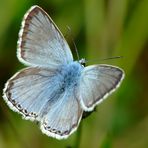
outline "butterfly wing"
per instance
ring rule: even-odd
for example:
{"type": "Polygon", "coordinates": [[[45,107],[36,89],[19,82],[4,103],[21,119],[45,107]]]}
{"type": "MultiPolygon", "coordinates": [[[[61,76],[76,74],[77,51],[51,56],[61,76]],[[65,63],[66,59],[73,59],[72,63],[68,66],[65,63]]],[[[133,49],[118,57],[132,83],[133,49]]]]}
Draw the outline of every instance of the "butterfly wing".
{"type": "Polygon", "coordinates": [[[111,66],[109,65],[105,65],[101,64],[103,65],[94,65],[86,67],[85,66],[83,73],[82,71],[82,75],[80,85],[80,92],[79,92],[81,104],[84,110],[86,111],[90,111],[94,109],[95,105],[101,102],[110,94],[114,91],[115,91],[118,86],[119,88],[119,86],[121,82],[124,77],[124,72],[120,68],[111,66]]]}
{"type": "Polygon", "coordinates": [[[18,54],[18,59],[23,63],[29,66],[36,66],[41,67],[56,68],[60,65],[62,64],[66,64],[74,60],[73,59],[73,58],[69,47],[67,43],[62,34],[52,20],[44,10],[38,6],[33,6],[28,10],[23,19],[21,29],[19,33],[18,47],[17,56],[18,54]]]}
{"type": "Polygon", "coordinates": [[[23,115],[25,119],[36,120],[34,119],[40,120],[41,116],[40,112],[41,112],[45,105],[50,99],[53,93],[54,94],[57,89],[56,86],[57,86],[55,80],[54,82],[53,78],[55,75],[55,71],[53,70],[49,70],[37,68],[26,68],[17,73],[10,79],[7,82],[4,89],[4,99],[11,109],[23,115]]]}
{"type": "Polygon", "coordinates": [[[13,76],[6,84],[4,91],[4,99],[11,109],[17,112],[22,114],[24,118],[34,121],[35,120],[40,122],[42,132],[50,136],[54,137],[58,139],[66,138],[77,129],[79,123],[82,116],[82,109],[79,101],[77,97],[76,93],[69,91],[62,91],[61,86],[58,76],[57,78],[57,71],[37,68],[27,68],[22,70],[13,76]]]}
{"type": "Polygon", "coordinates": [[[76,130],[78,126],[82,116],[83,111],[82,110],[80,103],[75,94],[71,93],[70,94],[67,90],[62,96],[60,100],[56,103],[49,109],[48,105],[47,104],[47,109],[44,109],[49,111],[44,115],[43,121],[42,119],[41,123],[41,128],[42,132],[49,136],[56,137],[54,138],[61,139],[66,138],[76,130]]]}

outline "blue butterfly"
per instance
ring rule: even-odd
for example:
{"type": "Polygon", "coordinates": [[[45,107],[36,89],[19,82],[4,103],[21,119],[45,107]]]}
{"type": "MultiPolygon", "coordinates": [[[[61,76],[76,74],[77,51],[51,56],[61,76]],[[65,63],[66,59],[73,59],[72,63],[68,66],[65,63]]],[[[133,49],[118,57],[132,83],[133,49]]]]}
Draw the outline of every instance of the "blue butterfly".
{"type": "Polygon", "coordinates": [[[82,117],[84,111],[92,111],[96,105],[100,103],[119,86],[124,77],[124,73],[123,70],[117,67],[103,64],[84,67],[83,63],[83,59],[79,61],[74,61],[69,46],[58,28],[52,20],[44,10],[38,6],[32,6],[27,12],[24,17],[19,35],[17,54],[18,59],[23,63],[29,67],[21,70],[8,80],[4,89],[4,99],[11,109],[21,114],[26,119],[39,122],[40,124],[41,131],[47,135],[59,139],[66,138],[76,130],[82,117]]]}

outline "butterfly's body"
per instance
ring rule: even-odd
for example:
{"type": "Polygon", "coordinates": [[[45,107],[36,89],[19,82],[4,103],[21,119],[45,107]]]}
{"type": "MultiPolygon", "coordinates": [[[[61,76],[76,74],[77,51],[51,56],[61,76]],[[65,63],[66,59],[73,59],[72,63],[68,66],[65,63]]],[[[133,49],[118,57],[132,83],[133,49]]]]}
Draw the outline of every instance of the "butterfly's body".
{"type": "Polygon", "coordinates": [[[21,114],[26,119],[39,121],[42,132],[49,136],[59,139],[66,138],[76,130],[82,117],[83,111],[92,111],[96,105],[101,102],[119,86],[124,77],[124,73],[123,70],[117,67],[109,65],[93,65],[84,67],[85,63],[84,59],[74,62],[72,54],[68,45],[62,34],[52,20],[44,10],[38,6],[32,6],[27,12],[24,17],[19,35],[17,54],[19,60],[27,66],[28,68],[23,69],[10,78],[5,85],[3,98],[11,109],[21,114]]]}
{"type": "MultiPolygon", "coordinates": [[[[84,68],[80,63],[76,61],[77,62],[72,62],[68,64],[60,66],[56,71],[56,72],[50,79],[50,81],[53,83],[49,85],[52,85],[54,92],[53,90],[52,94],[48,95],[50,97],[43,110],[44,113],[43,113],[45,116],[45,112],[48,110],[49,111],[48,105],[49,106],[57,101],[60,97],[61,96],[66,92],[67,97],[68,96],[72,94],[76,94],[76,89],[78,88],[81,76],[81,73],[84,68]]],[[[78,95],[77,97],[74,99],[78,99],[78,95]]]]}
{"type": "Polygon", "coordinates": [[[77,86],[78,86],[80,81],[81,73],[84,68],[79,62],[72,62],[68,64],[63,66],[58,70],[59,72],[58,76],[61,80],[59,80],[59,82],[61,81],[62,87],[64,89],[68,89],[68,90],[72,89],[77,86]]]}

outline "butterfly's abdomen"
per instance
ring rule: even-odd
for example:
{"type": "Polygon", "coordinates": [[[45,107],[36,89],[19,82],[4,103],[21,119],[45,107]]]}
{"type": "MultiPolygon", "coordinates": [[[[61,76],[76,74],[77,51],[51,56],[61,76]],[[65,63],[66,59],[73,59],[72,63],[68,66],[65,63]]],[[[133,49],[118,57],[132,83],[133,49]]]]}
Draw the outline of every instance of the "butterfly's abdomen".
{"type": "Polygon", "coordinates": [[[60,77],[61,81],[60,79],[62,89],[64,90],[66,89],[70,90],[75,88],[73,87],[75,87],[79,84],[82,70],[83,70],[83,66],[79,63],[77,62],[73,62],[67,65],[62,67],[59,73],[60,77]]]}

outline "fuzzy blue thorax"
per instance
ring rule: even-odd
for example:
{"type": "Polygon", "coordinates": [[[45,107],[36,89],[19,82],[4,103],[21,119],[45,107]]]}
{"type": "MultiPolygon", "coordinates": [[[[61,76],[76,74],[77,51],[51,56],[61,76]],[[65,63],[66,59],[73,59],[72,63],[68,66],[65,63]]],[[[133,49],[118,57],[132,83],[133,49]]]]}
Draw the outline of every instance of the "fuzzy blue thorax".
{"type": "Polygon", "coordinates": [[[74,87],[78,85],[81,75],[81,73],[84,67],[78,62],[76,61],[77,62],[73,62],[69,64],[62,66],[62,67],[59,72],[59,78],[61,83],[61,87],[65,90],[65,89],[69,89],[74,87]]]}

